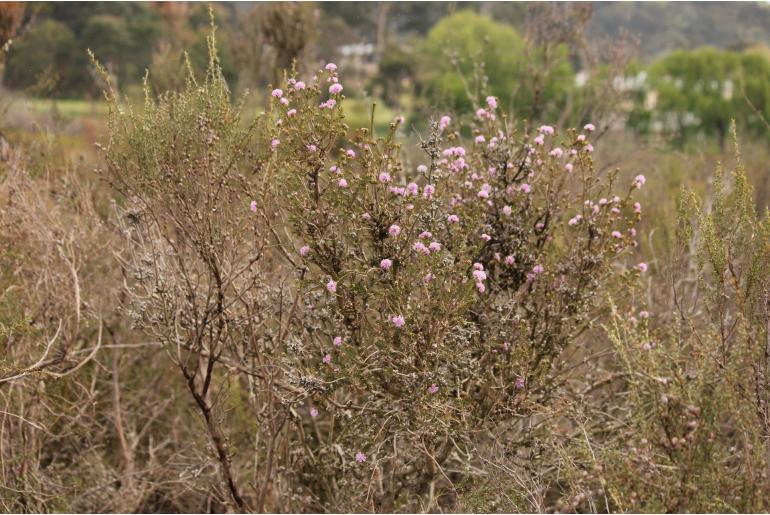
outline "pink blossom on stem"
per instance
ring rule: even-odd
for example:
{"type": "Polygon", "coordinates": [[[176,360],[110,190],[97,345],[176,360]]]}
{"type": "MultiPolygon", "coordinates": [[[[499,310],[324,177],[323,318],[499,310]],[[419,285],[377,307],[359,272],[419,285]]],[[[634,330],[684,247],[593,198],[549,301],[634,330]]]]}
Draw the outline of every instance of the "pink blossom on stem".
{"type": "Polygon", "coordinates": [[[399,235],[401,231],[401,227],[395,224],[394,224],[389,227],[388,231],[391,236],[395,237],[399,235]]]}
{"type": "Polygon", "coordinates": [[[392,266],[393,263],[391,259],[385,258],[381,260],[380,264],[380,268],[383,270],[389,270],[392,266]]]}
{"type": "Polygon", "coordinates": [[[398,328],[402,328],[405,324],[405,320],[403,316],[399,315],[395,315],[390,318],[391,322],[394,326],[398,328]]]}
{"type": "Polygon", "coordinates": [[[331,279],[326,283],[326,288],[329,292],[334,293],[335,293],[337,289],[337,285],[335,281],[331,279]]]}

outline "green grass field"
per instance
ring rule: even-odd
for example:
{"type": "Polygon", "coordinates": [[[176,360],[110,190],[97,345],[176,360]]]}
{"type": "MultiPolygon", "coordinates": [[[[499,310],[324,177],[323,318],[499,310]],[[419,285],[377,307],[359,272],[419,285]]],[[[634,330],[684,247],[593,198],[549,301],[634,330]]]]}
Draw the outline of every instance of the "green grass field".
{"type": "Polygon", "coordinates": [[[106,114],[108,109],[104,101],[100,100],[88,101],[90,100],[64,100],[42,99],[26,99],[21,102],[33,112],[40,114],[50,114],[73,119],[84,117],[97,116],[102,116],[106,114]]]}

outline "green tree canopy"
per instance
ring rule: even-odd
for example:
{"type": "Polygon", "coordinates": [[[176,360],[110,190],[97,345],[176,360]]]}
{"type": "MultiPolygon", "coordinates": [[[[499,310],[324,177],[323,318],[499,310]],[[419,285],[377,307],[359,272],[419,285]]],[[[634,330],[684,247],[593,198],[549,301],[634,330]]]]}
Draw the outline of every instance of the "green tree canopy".
{"type": "Polygon", "coordinates": [[[562,106],[567,92],[573,85],[573,72],[567,58],[567,48],[557,47],[558,57],[549,61],[554,64],[547,70],[542,68],[543,56],[539,49],[526,46],[524,39],[513,27],[496,22],[488,16],[465,10],[444,18],[429,32],[424,45],[424,57],[431,65],[423,67],[427,72],[422,78],[422,82],[433,103],[460,110],[468,108],[472,102],[468,97],[476,97],[481,104],[485,95],[493,95],[499,98],[503,108],[511,108],[516,114],[524,116],[547,116],[562,106]]]}
{"type": "Polygon", "coordinates": [[[57,79],[57,90],[65,93],[77,90],[84,82],[76,77],[74,70],[82,66],[82,74],[85,75],[85,52],[78,52],[74,34],[66,25],[54,20],[44,20],[32,28],[10,48],[6,64],[5,81],[8,86],[14,88],[29,88],[34,86],[44,77],[57,79]]]}
{"type": "Polygon", "coordinates": [[[735,118],[738,124],[750,131],[766,130],[762,118],[767,119],[770,114],[770,61],[766,52],[756,49],[744,52],[722,51],[708,46],[690,51],[674,51],[649,66],[647,83],[644,95],[639,95],[636,108],[630,120],[631,124],[644,131],[653,130],[676,136],[680,144],[692,136],[703,135],[717,138],[722,146],[729,131],[731,119],[735,118]]]}

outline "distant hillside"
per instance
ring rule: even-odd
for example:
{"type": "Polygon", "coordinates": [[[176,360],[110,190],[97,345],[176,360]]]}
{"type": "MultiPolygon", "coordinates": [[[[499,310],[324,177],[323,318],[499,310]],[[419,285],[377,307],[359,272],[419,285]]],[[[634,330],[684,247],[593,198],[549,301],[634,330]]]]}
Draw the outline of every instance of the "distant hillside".
{"type": "Polygon", "coordinates": [[[721,48],[738,49],[760,43],[770,45],[770,4],[755,2],[594,2],[594,14],[589,26],[591,36],[599,39],[603,36],[616,37],[625,29],[639,38],[640,50],[643,57],[653,57],[674,49],[690,49],[705,45],[709,45],[721,48]]]}

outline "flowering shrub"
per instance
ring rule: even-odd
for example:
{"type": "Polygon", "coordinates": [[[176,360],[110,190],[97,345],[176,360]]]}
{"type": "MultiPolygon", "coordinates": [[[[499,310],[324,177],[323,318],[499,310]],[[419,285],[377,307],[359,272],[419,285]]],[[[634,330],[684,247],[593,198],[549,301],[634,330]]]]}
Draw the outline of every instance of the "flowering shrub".
{"type": "Polygon", "coordinates": [[[303,413],[318,437],[301,463],[311,476],[336,477],[336,492],[319,483],[315,494],[327,506],[374,506],[376,510],[417,509],[416,496],[427,496],[427,507],[452,502],[455,481],[461,480],[474,464],[474,449],[487,431],[508,427],[512,418],[528,414],[530,404],[545,402],[554,386],[550,364],[564,348],[586,330],[597,309],[596,296],[614,283],[612,266],[636,242],[634,224],[641,214],[631,194],[645,182],[641,175],[632,184],[618,188],[616,172],[603,176],[594,170],[589,139],[591,126],[559,136],[549,125],[523,136],[515,133],[491,96],[470,127],[453,126],[449,116],[434,124],[422,144],[425,159],[420,163],[404,162],[396,135],[399,119],[382,138],[363,128],[347,140],[341,80],[335,65],[329,64],[306,85],[293,77],[273,96],[269,115],[275,178],[283,185],[281,210],[290,232],[277,240],[296,269],[302,300],[297,317],[298,345],[288,351],[290,373],[311,384],[303,413]],[[370,477],[366,491],[342,488],[351,481],[370,477]]]}
{"type": "Polygon", "coordinates": [[[220,469],[223,501],[241,509],[270,509],[275,500],[298,490],[318,509],[411,510],[452,504],[457,494],[455,483],[473,475],[476,448],[490,431],[511,431],[513,417],[527,416],[533,404],[546,403],[555,384],[550,365],[587,327],[599,308],[596,295],[612,285],[622,254],[636,243],[634,225],[640,214],[630,198],[645,178],[618,188],[616,173],[597,174],[592,163],[591,126],[561,135],[547,125],[530,134],[517,134],[490,96],[470,127],[458,127],[446,116],[433,124],[422,145],[425,157],[420,164],[403,161],[394,121],[388,134],[380,137],[365,129],[349,136],[344,120],[344,85],[332,62],[310,79],[292,77],[271,90],[269,110],[252,124],[243,125],[218,68],[212,37],[210,69],[202,84],[190,77],[184,90],[146,101],[143,112],[133,113],[112,96],[111,139],[107,147],[108,177],[125,200],[118,212],[127,243],[122,262],[130,278],[127,311],[137,325],[162,343],[183,376],[205,424],[220,469]],[[255,441],[225,414],[230,410],[224,391],[248,391],[248,409],[259,423],[254,451],[258,459],[256,495],[246,491],[248,456],[233,457],[228,441],[255,441]]]}

